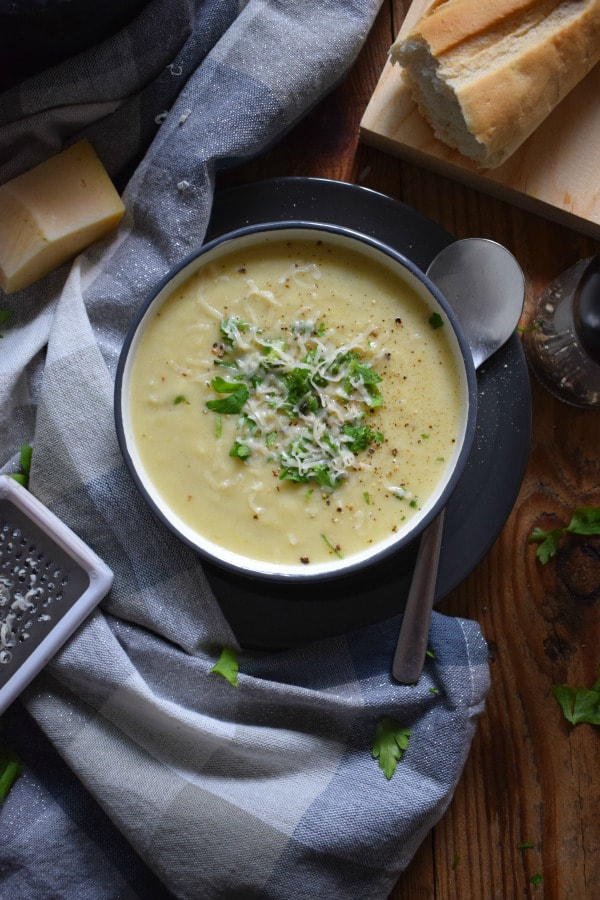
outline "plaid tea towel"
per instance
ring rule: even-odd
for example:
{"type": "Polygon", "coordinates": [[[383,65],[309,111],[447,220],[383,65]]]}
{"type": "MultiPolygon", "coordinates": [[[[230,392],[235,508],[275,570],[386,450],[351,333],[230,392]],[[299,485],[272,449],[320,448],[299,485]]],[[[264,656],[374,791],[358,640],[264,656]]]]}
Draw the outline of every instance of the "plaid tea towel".
{"type": "Polygon", "coordinates": [[[15,313],[0,346],[0,403],[2,471],[15,471],[20,443],[34,444],[30,489],[108,562],[116,576],[110,594],[4,717],[3,740],[21,756],[24,769],[0,811],[0,897],[38,900],[122,898],[384,898],[451,799],[490,685],[486,644],[476,623],[434,614],[430,644],[434,655],[416,687],[394,684],[389,672],[400,619],[277,653],[239,651],[238,686],[210,672],[223,646],[238,647],[196,556],[155,521],[136,492],[119,453],[113,421],[113,376],[125,332],[147,290],[202,240],[209,220],[217,167],[259,154],[285,133],[350,68],[375,18],[380,0],[195,0],[152,0],[130,24],[113,37],[6,92],[0,99],[0,181],[4,181],[82,137],[88,137],[117,183],[125,183],[126,216],[115,233],[33,287],[0,302],[15,313]],[[389,781],[371,752],[377,726],[390,718],[411,731],[408,746],[389,781]]]}

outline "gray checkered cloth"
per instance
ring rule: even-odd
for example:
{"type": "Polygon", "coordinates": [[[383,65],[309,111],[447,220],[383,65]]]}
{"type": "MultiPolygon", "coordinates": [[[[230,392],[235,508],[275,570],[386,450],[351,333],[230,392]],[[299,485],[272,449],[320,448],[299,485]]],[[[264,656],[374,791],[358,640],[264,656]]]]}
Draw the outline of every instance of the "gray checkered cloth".
{"type": "Polygon", "coordinates": [[[157,523],[138,496],[119,456],[113,421],[113,377],[123,337],[139,303],[156,280],[202,242],[209,216],[217,167],[257,155],[283,135],[350,68],[374,20],[380,0],[196,0],[153,0],[128,27],[102,44],[26,81],[0,97],[0,181],[4,181],[81,137],[88,136],[113,177],[132,171],[124,193],[127,213],[118,231],[33,287],[0,302],[16,314],[0,345],[1,470],[15,471],[20,443],[34,445],[30,489],[105,559],[116,575],[110,595],[6,714],[7,735],[24,760],[24,771],[0,812],[0,896],[17,900],[160,897],[241,898],[385,898],[426,834],[448,807],[490,685],[486,644],[476,623],[434,614],[430,642],[434,655],[416,687],[399,686],[389,676],[399,619],[279,653],[241,652],[238,688],[209,672],[224,645],[237,645],[195,554],[157,523]],[[412,730],[408,750],[389,782],[370,753],[376,725],[386,715],[412,730]]]}

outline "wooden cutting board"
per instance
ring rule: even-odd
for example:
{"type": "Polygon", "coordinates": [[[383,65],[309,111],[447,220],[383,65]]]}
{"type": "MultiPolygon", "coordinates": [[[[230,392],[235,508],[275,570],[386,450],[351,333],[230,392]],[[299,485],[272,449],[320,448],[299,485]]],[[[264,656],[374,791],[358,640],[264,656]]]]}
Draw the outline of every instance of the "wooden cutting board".
{"type": "MultiPolygon", "coordinates": [[[[596,239],[600,239],[600,65],[596,66],[563,101],[516,152],[500,168],[479,170],[475,163],[436,140],[431,129],[419,113],[403,80],[401,67],[388,61],[361,121],[360,136],[364,142],[442,173],[514,204],[580,231],[596,239]]],[[[414,0],[399,32],[399,38],[408,33],[422,14],[431,4],[431,0],[414,0]]]]}

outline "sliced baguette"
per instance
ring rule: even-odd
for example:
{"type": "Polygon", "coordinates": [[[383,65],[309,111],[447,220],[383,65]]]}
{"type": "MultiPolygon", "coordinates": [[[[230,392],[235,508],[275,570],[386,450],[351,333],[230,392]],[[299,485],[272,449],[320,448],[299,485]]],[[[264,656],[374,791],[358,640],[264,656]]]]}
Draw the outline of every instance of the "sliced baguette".
{"type": "Polygon", "coordinates": [[[436,0],[409,35],[393,44],[390,51],[391,60],[401,65],[419,110],[432,127],[437,138],[485,168],[494,168],[500,165],[524,142],[549,114],[600,60],[600,0],[436,0]]]}

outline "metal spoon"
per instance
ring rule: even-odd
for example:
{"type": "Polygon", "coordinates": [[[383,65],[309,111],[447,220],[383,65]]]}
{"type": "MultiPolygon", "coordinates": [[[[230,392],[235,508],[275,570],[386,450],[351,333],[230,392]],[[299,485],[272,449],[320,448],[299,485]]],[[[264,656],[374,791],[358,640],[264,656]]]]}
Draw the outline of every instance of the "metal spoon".
{"type": "MultiPolygon", "coordinates": [[[[440,252],[431,263],[426,273],[446,298],[456,315],[471,352],[476,369],[507,341],[513,333],[522,314],[525,292],[524,275],[517,261],[507,249],[493,241],[481,238],[470,238],[457,241],[440,252]]],[[[392,667],[393,676],[401,683],[412,684],[418,681],[424,665],[442,541],[444,514],[443,509],[422,535],[392,667]]]]}

